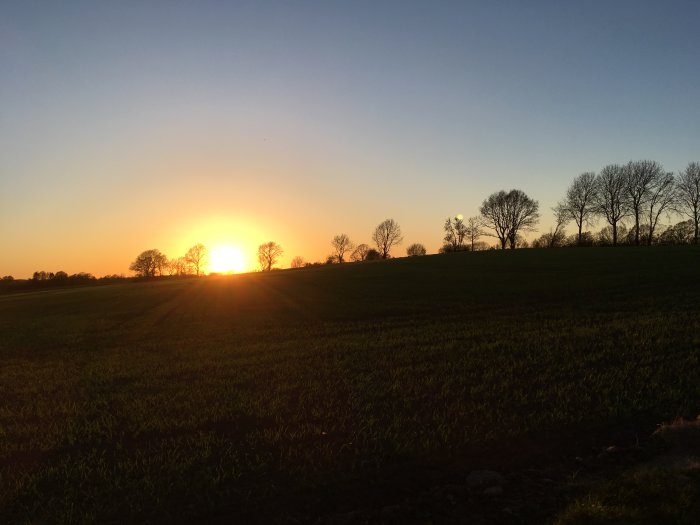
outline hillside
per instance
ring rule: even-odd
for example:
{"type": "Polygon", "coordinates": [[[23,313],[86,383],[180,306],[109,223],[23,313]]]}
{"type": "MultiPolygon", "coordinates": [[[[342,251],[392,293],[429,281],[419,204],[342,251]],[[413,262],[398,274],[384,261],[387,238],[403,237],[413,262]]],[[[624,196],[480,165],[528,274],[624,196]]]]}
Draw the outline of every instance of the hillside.
{"type": "Polygon", "coordinates": [[[535,523],[553,519],[579,492],[568,483],[587,455],[613,445],[623,448],[652,434],[657,423],[700,413],[700,251],[691,247],[530,250],[452,254],[224,277],[143,282],[0,296],[0,522],[164,522],[219,521],[306,523],[360,522],[472,522],[535,523]],[[469,474],[484,468],[501,473],[500,492],[484,495],[483,486],[469,482],[469,474]]]}

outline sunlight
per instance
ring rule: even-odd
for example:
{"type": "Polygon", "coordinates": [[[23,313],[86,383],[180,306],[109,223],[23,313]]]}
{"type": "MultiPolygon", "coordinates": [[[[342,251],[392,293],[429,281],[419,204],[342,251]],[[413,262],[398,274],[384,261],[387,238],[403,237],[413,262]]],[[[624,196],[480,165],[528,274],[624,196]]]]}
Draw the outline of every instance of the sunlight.
{"type": "Polygon", "coordinates": [[[212,248],[210,255],[210,260],[209,271],[217,273],[238,273],[244,271],[245,267],[245,262],[242,252],[236,247],[225,245],[212,248]]]}

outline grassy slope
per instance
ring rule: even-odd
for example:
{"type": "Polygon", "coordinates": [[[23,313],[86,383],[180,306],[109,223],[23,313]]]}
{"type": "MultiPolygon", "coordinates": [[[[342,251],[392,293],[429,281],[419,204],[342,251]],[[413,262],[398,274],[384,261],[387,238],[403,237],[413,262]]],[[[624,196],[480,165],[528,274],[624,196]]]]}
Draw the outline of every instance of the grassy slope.
{"type": "Polygon", "coordinates": [[[699,250],[681,247],[650,249],[596,249],[467,253],[211,279],[133,284],[0,296],[0,521],[36,520],[161,521],[240,515],[265,520],[284,515],[305,518],[396,502],[436,482],[456,479],[471,468],[490,467],[507,471],[626,432],[649,432],[658,421],[700,410],[700,319],[699,250]]]}

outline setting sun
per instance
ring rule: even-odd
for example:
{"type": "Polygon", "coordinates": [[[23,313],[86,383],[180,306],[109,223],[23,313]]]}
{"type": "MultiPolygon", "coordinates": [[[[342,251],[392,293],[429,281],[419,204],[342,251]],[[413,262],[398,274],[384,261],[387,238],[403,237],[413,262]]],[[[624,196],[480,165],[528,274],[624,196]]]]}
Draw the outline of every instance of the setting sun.
{"type": "Polygon", "coordinates": [[[219,246],[211,250],[209,271],[217,273],[235,273],[242,272],[245,268],[244,258],[242,252],[237,248],[230,246],[219,246]]]}

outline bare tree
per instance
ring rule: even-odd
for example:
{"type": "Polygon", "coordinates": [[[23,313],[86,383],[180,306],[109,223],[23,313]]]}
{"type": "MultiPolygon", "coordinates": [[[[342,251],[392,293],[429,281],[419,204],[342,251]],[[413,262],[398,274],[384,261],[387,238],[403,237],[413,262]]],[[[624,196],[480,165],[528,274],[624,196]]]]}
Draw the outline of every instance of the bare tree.
{"type": "Polygon", "coordinates": [[[410,256],[421,256],[426,255],[427,251],[423,244],[417,243],[415,243],[410,245],[407,249],[407,255],[410,256]]]}
{"type": "Polygon", "coordinates": [[[367,254],[370,248],[367,244],[361,243],[355,248],[350,257],[352,261],[357,262],[363,261],[367,259],[367,254]]]}
{"type": "Polygon", "coordinates": [[[674,177],[672,173],[666,173],[660,172],[654,176],[649,188],[647,203],[649,233],[647,240],[648,245],[652,245],[655,231],[658,224],[658,220],[662,213],[671,211],[676,201],[676,187],[674,177]]]}
{"type": "Polygon", "coordinates": [[[390,257],[390,251],[393,246],[400,244],[403,240],[400,227],[393,219],[387,219],[378,225],[372,235],[372,238],[376,245],[382,259],[386,259],[390,257]]]}
{"type": "Polygon", "coordinates": [[[571,185],[568,189],[564,203],[565,208],[569,215],[575,222],[578,228],[578,237],[577,244],[581,246],[583,225],[588,223],[595,212],[596,192],[597,189],[595,173],[591,172],[585,172],[575,178],[571,185]]]}
{"type": "Polygon", "coordinates": [[[508,192],[502,190],[489,196],[482,204],[480,211],[485,226],[492,230],[501,243],[501,248],[505,249],[507,242],[511,249],[515,249],[520,231],[530,231],[534,229],[539,219],[538,202],[531,199],[521,190],[512,190],[508,192]]]}
{"type": "Polygon", "coordinates": [[[444,225],[445,237],[444,235],[443,241],[451,248],[446,251],[452,251],[452,252],[464,250],[464,239],[467,233],[465,224],[464,223],[462,215],[459,215],[454,218],[447,218],[444,225]]]}
{"type": "Polygon", "coordinates": [[[138,255],[136,259],[130,264],[129,269],[142,277],[153,277],[157,275],[161,275],[167,266],[168,260],[166,256],[156,249],[150,249],[152,250],[147,250],[138,255]]]}
{"type": "Polygon", "coordinates": [[[180,257],[172,259],[168,262],[167,269],[170,275],[179,276],[188,275],[188,265],[185,257],[180,257]]]}
{"type": "Polygon", "coordinates": [[[290,266],[292,268],[302,268],[305,264],[304,259],[300,256],[295,256],[292,260],[290,266]]]}
{"type": "Polygon", "coordinates": [[[563,203],[559,203],[551,210],[554,212],[555,226],[551,232],[551,236],[549,238],[549,243],[548,247],[552,248],[553,247],[560,246],[563,242],[565,238],[565,233],[563,228],[570,218],[569,208],[565,202],[563,203]]]}
{"type": "Polygon", "coordinates": [[[694,234],[693,241],[696,246],[699,242],[700,208],[700,163],[696,162],[690,162],[684,171],[679,173],[677,184],[677,198],[676,209],[679,213],[688,217],[694,223],[694,234]]]}
{"type": "Polygon", "coordinates": [[[491,195],[481,204],[480,211],[484,226],[494,231],[494,236],[498,238],[501,244],[501,249],[505,249],[508,238],[509,228],[510,223],[506,207],[507,193],[502,190],[491,195]]]}
{"type": "Polygon", "coordinates": [[[259,246],[257,254],[259,263],[262,271],[271,271],[283,253],[282,247],[274,242],[270,241],[259,246]]]}
{"type": "Polygon", "coordinates": [[[603,215],[611,227],[612,233],[611,241],[613,246],[616,246],[618,242],[618,226],[620,222],[628,213],[627,201],[625,192],[627,184],[624,169],[618,165],[609,165],[604,167],[596,178],[596,183],[597,187],[595,208],[597,213],[603,215]]]}
{"type": "Polygon", "coordinates": [[[664,172],[660,164],[654,161],[643,160],[630,162],[624,167],[625,179],[625,193],[628,207],[634,219],[634,244],[640,245],[640,220],[646,206],[647,206],[653,181],[663,176],[664,172]]]}
{"type": "Polygon", "coordinates": [[[199,276],[202,272],[208,256],[207,248],[203,244],[199,243],[190,248],[185,255],[185,259],[191,270],[195,275],[199,276]]]}
{"type": "Polygon", "coordinates": [[[344,258],[346,253],[354,248],[354,245],[350,239],[347,235],[343,233],[333,237],[331,244],[335,252],[334,255],[335,258],[338,263],[342,263],[346,260],[344,258]]]}
{"type": "Polygon", "coordinates": [[[467,222],[465,230],[466,236],[470,243],[470,251],[475,251],[475,245],[478,239],[483,233],[482,225],[480,217],[470,217],[467,222]]]}

